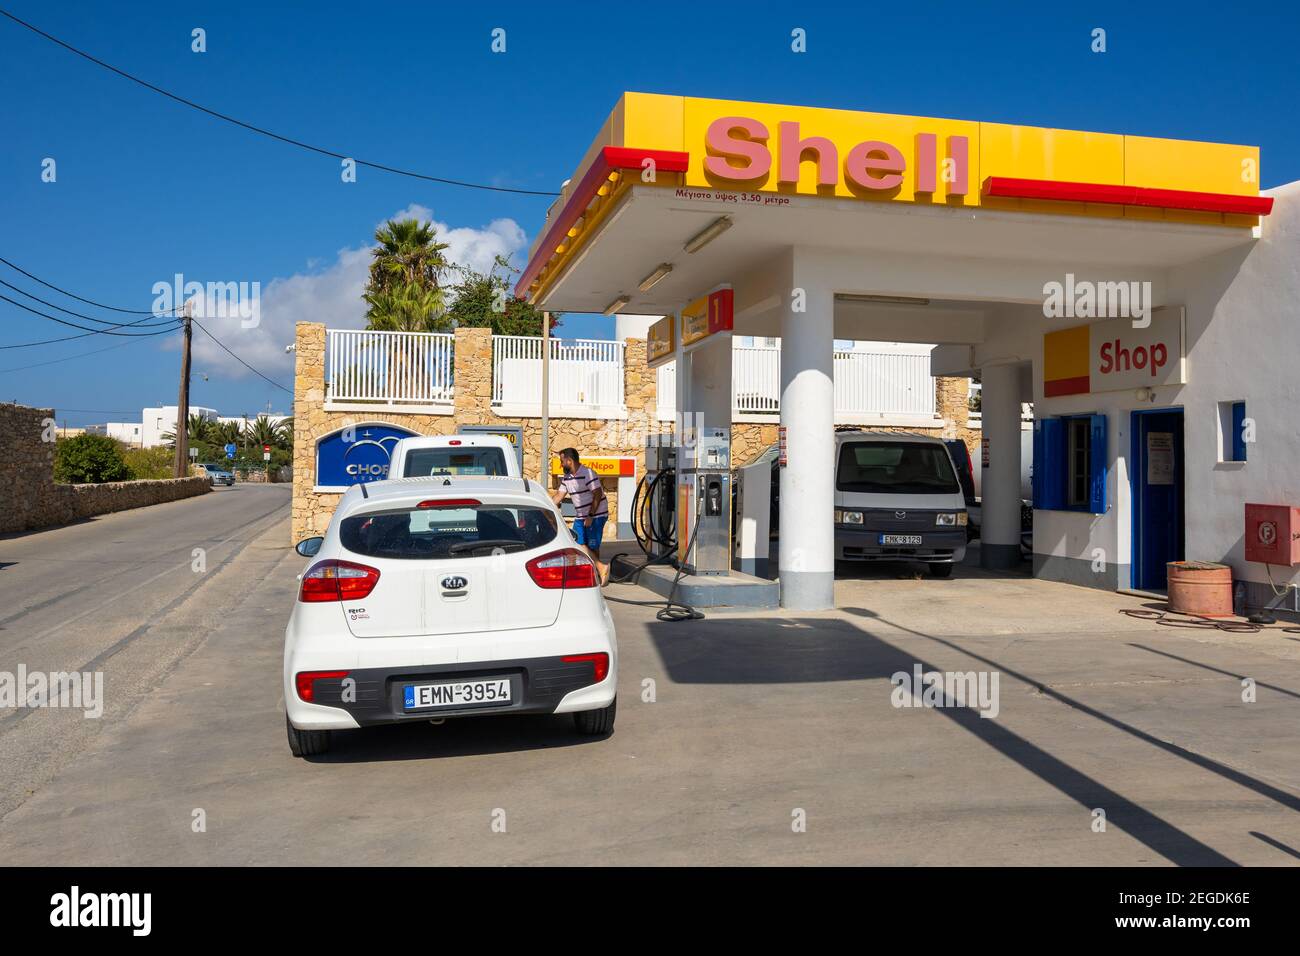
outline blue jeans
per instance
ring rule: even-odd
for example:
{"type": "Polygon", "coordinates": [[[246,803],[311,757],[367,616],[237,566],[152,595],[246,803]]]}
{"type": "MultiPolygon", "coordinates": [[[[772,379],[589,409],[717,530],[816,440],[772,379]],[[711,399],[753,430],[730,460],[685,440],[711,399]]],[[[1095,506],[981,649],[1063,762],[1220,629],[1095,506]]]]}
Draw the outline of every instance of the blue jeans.
{"type": "Polygon", "coordinates": [[[604,527],[609,515],[601,515],[583,519],[579,518],[575,519],[573,531],[577,542],[586,547],[595,554],[599,554],[604,527]]]}

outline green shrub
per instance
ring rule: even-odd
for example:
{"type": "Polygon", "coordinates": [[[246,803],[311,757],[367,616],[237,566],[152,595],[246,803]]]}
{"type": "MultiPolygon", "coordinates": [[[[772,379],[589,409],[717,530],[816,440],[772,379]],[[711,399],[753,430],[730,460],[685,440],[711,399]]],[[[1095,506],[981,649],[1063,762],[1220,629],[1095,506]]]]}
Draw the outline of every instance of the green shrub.
{"type": "Polygon", "coordinates": [[[123,453],[123,458],[133,478],[138,480],[155,479],[169,479],[173,477],[174,465],[174,450],[163,446],[148,448],[128,448],[123,453]]]}
{"type": "Polygon", "coordinates": [[[58,441],[55,449],[54,478],[57,482],[77,484],[130,480],[133,475],[123,458],[121,445],[117,440],[103,435],[84,434],[58,441]]]}

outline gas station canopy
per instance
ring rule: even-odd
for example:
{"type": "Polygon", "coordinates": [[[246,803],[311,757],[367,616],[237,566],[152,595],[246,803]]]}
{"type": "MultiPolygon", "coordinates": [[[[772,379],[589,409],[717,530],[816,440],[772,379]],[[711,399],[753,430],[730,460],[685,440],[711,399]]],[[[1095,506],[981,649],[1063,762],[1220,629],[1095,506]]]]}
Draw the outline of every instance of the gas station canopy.
{"type": "Polygon", "coordinates": [[[1258,195],[1258,147],[874,113],[626,92],[550,210],[515,293],[553,311],[670,313],[718,283],[791,246],[957,257],[975,254],[1028,262],[1064,258],[1097,266],[1164,267],[1185,263],[1246,242],[1274,200],[1258,195]]]}

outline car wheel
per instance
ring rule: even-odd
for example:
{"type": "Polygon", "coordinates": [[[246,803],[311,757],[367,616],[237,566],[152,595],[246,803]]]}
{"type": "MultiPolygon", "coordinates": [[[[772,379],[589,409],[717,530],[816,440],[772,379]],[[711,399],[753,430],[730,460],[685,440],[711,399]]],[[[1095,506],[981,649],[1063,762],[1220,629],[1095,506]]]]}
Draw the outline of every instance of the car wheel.
{"type": "Polygon", "coordinates": [[[602,736],[612,733],[616,714],[617,698],[606,707],[594,710],[576,712],[573,716],[576,730],[581,734],[595,736],[602,736]]]}
{"type": "Polygon", "coordinates": [[[331,732],[327,730],[299,730],[293,726],[286,714],[286,726],[289,745],[292,753],[296,757],[312,756],[326,753],[330,749],[331,739],[331,732]]]}
{"type": "Polygon", "coordinates": [[[933,563],[928,566],[932,577],[941,578],[946,578],[951,576],[953,565],[950,563],[933,563]]]}

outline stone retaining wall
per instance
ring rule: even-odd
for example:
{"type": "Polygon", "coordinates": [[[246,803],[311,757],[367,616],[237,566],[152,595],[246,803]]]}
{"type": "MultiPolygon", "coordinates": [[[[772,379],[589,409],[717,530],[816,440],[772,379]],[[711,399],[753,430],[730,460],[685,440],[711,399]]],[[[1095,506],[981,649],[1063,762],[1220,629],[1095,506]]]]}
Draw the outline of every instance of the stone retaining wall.
{"type": "Polygon", "coordinates": [[[85,484],[58,484],[53,481],[54,448],[53,411],[0,402],[0,533],[17,532],[55,526],[98,515],[190,497],[208,492],[211,484],[206,477],[85,484]]]}

